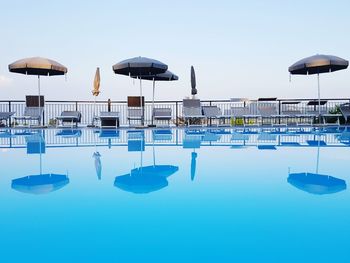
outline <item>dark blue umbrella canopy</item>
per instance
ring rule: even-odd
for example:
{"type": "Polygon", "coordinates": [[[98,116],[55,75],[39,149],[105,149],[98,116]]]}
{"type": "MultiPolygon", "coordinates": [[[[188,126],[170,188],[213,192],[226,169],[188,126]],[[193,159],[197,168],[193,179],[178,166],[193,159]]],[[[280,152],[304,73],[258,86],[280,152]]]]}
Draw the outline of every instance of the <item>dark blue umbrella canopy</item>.
{"type": "Polygon", "coordinates": [[[69,179],[66,175],[56,174],[42,174],[40,175],[32,175],[12,180],[12,184],[11,187],[16,190],[21,192],[35,194],[44,194],[55,191],[63,187],[69,183],[69,179]]]}
{"type": "Polygon", "coordinates": [[[135,76],[130,76],[133,78],[140,78],[146,80],[163,81],[175,81],[179,79],[177,75],[176,75],[170,71],[167,71],[164,73],[153,75],[135,76]]]}
{"type": "Polygon", "coordinates": [[[115,178],[114,186],[128,192],[137,193],[148,193],[162,189],[168,185],[167,177],[168,177],[178,171],[178,167],[170,165],[156,165],[150,166],[136,168],[131,170],[130,174],[122,175],[115,178]]]}
{"type": "Polygon", "coordinates": [[[299,189],[309,193],[319,195],[336,193],[346,189],[346,183],[344,180],[340,179],[330,176],[312,173],[291,173],[286,181],[292,185],[299,189]]]}
{"type": "Polygon", "coordinates": [[[167,71],[168,67],[167,65],[157,60],[144,57],[136,57],[128,59],[122,61],[118,63],[113,66],[113,71],[117,74],[132,76],[139,76],[154,75],[163,73],[167,71]]]}
{"type": "Polygon", "coordinates": [[[323,55],[319,54],[321,55],[316,55],[305,58],[298,61],[289,67],[289,73],[296,75],[308,75],[332,72],[348,68],[349,63],[348,61],[339,57],[331,55],[323,55]]]}

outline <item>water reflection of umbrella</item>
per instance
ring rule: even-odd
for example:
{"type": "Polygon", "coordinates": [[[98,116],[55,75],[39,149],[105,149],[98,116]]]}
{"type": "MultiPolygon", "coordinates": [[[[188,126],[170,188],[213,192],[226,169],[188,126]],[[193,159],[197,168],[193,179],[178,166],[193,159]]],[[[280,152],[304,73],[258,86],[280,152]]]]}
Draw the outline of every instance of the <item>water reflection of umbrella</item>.
{"type": "Polygon", "coordinates": [[[152,166],[149,166],[132,169],[130,173],[125,175],[117,176],[115,179],[114,185],[119,188],[126,191],[136,193],[147,193],[159,190],[169,185],[167,179],[167,178],[173,174],[178,171],[178,167],[170,165],[156,165],[152,166]]]}
{"type": "Polygon", "coordinates": [[[331,176],[312,173],[294,173],[289,175],[288,182],[297,188],[312,194],[317,194],[319,195],[336,193],[346,189],[346,183],[344,180],[336,178],[331,176]]]}
{"type": "Polygon", "coordinates": [[[141,111],[143,116],[142,90],[142,80],[141,76],[154,75],[160,74],[166,72],[168,68],[168,66],[160,61],[144,57],[136,57],[129,59],[125,60],[118,63],[113,66],[113,70],[115,74],[119,74],[123,75],[136,77],[140,79],[140,95],[141,111]]]}
{"type": "Polygon", "coordinates": [[[195,177],[196,169],[196,159],[198,155],[196,152],[192,152],[191,155],[191,180],[193,181],[195,177]]]}
{"type": "Polygon", "coordinates": [[[317,152],[316,169],[316,173],[307,173],[309,172],[301,173],[289,173],[287,181],[292,185],[299,189],[312,194],[322,195],[325,194],[332,194],[346,189],[346,181],[337,178],[329,175],[325,175],[319,174],[320,145],[321,140],[319,140],[317,152]]]}
{"type": "Polygon", "coordinates": [[[143,166],[142,151],[145,149],[139,149],[141,156],[141,164],[139,168],[132,169],[130,173],[122,176],[117,176],[115,179],[114,185],[119,188],[126,191],[136,193],[147,193],[159,190],[167,186],[168,184],[167,177],[168,177],[177,172],[179,168],[177,166],[169,165],[157,165],[156,162],[154,141],[153,139],[153,165],[147,166],[143,166]]]}
{"type": "Polygon", "coordinates": [[[63,187],[69,183],[67,175],[48,173],[46,174],[42,173],[42,154],[45,153],[45,140],[43,135],[43,131],[31,135],[26,137],[27,147],[27,154],[40,154],[39,174],[27,176],[20,178],[12,180],[12,188],[18,191],[26,193],[39,194],[43,194],[55,191],[63,187]]]}
{"type": "MultiPolygon", "coordinates": [[[[16,61],[9,65],[9,71],[14,73],[18,73],[28,75],[33,75],[38,76],[38,89],[39,97],[38,95],[39,105],[39,112],[41,107],[40,98],[40,76],[46,76],[65,75],[67,72],[67,68],[59,63],[53,60],[45,58],[37,57],[33,57],[31,58],[27,58],[16,61]]],[[[39,118],[39,126],[41,122],[39,118]]]]}
{"type": "Polygon", "coordinates": [[[335,56],[329,55],[313,55],[315,56],[308,57],[294,63],[289,69],[290,74],[299,75],[308,75],[317,74],[318,86],[318,105],[319,115],[321,115],[321,110],[320,89],[319,74],[324,73],[336,71],[348,68],[349,62],[346,60],[335,56]]]}
{"type": "Polygon", "coordinates": [[[97,176],[99,180],[101,180],[102,174],[102,169],[101,158],[101,154],[97,151],[93,153],[94,163],[97,176]]]}
{"type": "Polygon", "coordinates": [[[54,174],[41,174],[39,175],[32,175],[12,180],[12,184],[11,187],[16,190],[24,193],[39,194],[44,194],[55,191],[63,187],[69,183],[69,179],[66,175],[54,174]]]}
{"type": "MultiPolygon", "coordinates": [[[[145,80],[149,80],[153,81],[153,87],[152,104],[152,114],[153,114],[154,108],[155,90],[155,82],[158,81],[174,81],[178,80],[178,76],[173,73],[169,71],[165,71],[167,72],[155,75],[136,76],[131,76],[134,78],[140,78],[145,80]]],[[[152,116],[152,126],[153,124],[153,115],[152,116]]]]}

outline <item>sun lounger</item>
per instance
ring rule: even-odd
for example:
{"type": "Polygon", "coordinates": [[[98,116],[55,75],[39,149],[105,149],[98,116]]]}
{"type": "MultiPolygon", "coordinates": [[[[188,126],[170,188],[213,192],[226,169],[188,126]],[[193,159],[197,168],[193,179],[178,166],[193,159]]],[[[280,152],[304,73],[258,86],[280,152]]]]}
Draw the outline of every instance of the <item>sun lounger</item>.
{"type": "Polygon", "coordinates": [[[155,121],[167,121],[169,127],[170,124],[170,120],[172,119],[172,112],[171,108],[154,108],[153,111],[153,117],[155,121]]]}
{"type": "Polygon", "coordinates": [[[44,108],[42,107],[25,107],[25,108],[24,112],[22,116],[17,116],[13,117],[15,121],[15,125],[17,125],[17,121],[23,121],[25,125],[26,125],[29,120],[29,127],[30,125],[30,121],[37,121],[39,125],[39,123],[43,115],[44,108]]]}
{"type": "Polygon", "coordinates": [[[39,125],[40,124],[44,111],[44,97],[40,95],[40,102],[39,100],[39,96],[35,96],[29,95],[27,96],[26,97],[26,104],[23,115],[17,116],[12,117],[14,118],[15,122],[14,126],[17,125],[17,121],[23,121],[25,125],[29,122],[29,127],[31,123],[31,121],[37,121],[39,125]]]}
{"type": "Polygon", "coordinates": [[[14,112],[0,112],[0,125],[2,120],[3,121],[4,120],[6,122],[6,126],[11,126],[11,117],[16,113],[14,112]]]}
{"type": "Polygon", "coordinates": [[[283,123],[281,123],[281,119],[285,119],[289,117],[289,115],[279,113],[278,104],[276,100],[276,98],[259,98],[258,101],[258,114],[261,115],[261,121],[263,126],[264,122],[264,119],[269,119],[271,120],[271,124],[272,126],[276,124],[275,120],[279,120],[277,124],[282,124],[287,125],[287,122],[283,123]]]}
{"type": "Polygon", "coordinates": [[[202,106],[203,113],[206,118],[207,118],[207,124],[210,124],[211,126],[211,121],[212,119],[216,119],[219,121],[218,125],[222,124],[222,120],[224,121],[225,119],[230,118],[230,116],[224,115],[222,113],[221,109],[217,106],[202,106]]]}
{"type": "Polygon", "coordinates": [[[129,123],[129,127],[131,125],[131,121],[140,121],[142,126],[143,124],[144,126],[144,97],[140,98],[139,96],[128,96],[127,99],[127,107],[128,105],[127,114],[127,119],[129,123]]]}
{"type": "Polygon", "coordinates": [[[97,117],[97,120],[98,118],[100,124],[100,128],[115,128],[119,127],[119,118],[120,120],[119,112],[108,112],[104,111],[100,112],[100,116],[97,117]]]}
{"type": "Polygon", "coordinates": [[[326,106],[327,102],[327,100],[321,100],[320,102],[320,106],[318,100],[312,100],[307,103],[308,108],[307,109],[306,114],[307,114],[315,119],[317,117],[320,115],[321,120],[323,123],[325,125],[330,124],[326,121],[330,118],[334,119],[335,117],[336,119],[336,124],[339,125],[340,123],[340,116],[341,118],[342,114],[331,114],[326,106]],[[319,112],[319,107],[320,107],[320,111],[319,112]]]}
{"type": "Polygon", "coordinates": [[[183,102],[183,117],[188,126],[190,126],[190,120],[193,119],[199,119],[200,123],[201,126],[202,124],[202,119],[206,118],[205,117],[202,112],[201,103],[199,99],[184,99],[183,102]]]}
{"type": "Polygon", "coordinates": [[[57,125],[58,127],[60,122],[62,127],[64,124],[65,123],[70,123],[72,128],[73,127],[75,123],[76,128],[79,122],[80,124],[81,120],[81,113],[78,111],[63,111],[60,116],[56,117],[57,123],[57,125]]]}
{"type": "Polygon", "coordinates": [[[340,105],[340,110],[345,120],[345,123],[349,122],[348,121],[349,116],[350,118],[350,103],[347,103],[340,105]]]}

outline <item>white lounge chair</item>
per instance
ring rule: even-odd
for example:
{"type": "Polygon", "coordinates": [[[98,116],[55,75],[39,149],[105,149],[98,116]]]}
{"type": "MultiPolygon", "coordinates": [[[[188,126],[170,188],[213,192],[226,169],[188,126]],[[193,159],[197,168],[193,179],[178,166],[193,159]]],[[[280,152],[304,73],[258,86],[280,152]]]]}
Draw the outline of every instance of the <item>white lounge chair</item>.
{"type": "Polygon", "coordinates": [[[13,117],[15,121],[14,127],[16,124],[17,126],[17,121],[23,121],[25,125],[29,122],[29,127],[31,123],[31,121],[37,121],[39,125],[39,123],[43,115],[44,108],[42,107],[25,107],[25,108],[24,112],[22,116],[17,116],[13,117]]]}
{"type": "Polygon", "coordinates": [[[202,121],[205,117],[202,112],[201,103],[199,99],[184,99],[183,102],[183,117],[188,126],[190,126],[190,120],[193,119],[198,119],[200,120],[200,124],[202,125],[202,121]]]}
{"type": "Polygon", "coordinates": [[[56,127],[57,126],[60,126],[59,124],[61,123],[61,127],[62,126],[64,126],[64,123],[68,123],[72,124],[69,126],[73,127],[74,125],[77,126],[81,121],[81,113],[78,111],[63,111],[60,116],[56,117],[57,123],[56,127]]]}
{"type": "Polygon", "coordinates": [[[211,120],[214,119],[218,120],[219,121],[218,125],[222,124],[225,119],[230,118],[230,116],[224,115],[221,110],[218,106],[202,106],[203,113],[204,115],[207,119],[207,124],[210,124],[211,126],[211,120]]]}
{"type": "Polygon", "coordinates": [[[99,127],[102,128],[115,128],[119,127],[120,120],[120,116],[119,112],[115,112],[101,111],[99,117],[98,115],[97,119],[99,122],[99,127]]]}
{"type": "Polygon", "coordinates": [[[11,126],[11,117],[16,113],[14,112],[0,112],[0,124],[2,120],[3,121],[7,122],[6,123],[6,126],[11,126]]]}
{"type": "Polygon", "coordinates": [[[271,124],[272,126],[276,124],[275,120],[279,120],[277,124],[282,124],[287,125],[287,122],[281,123],[281,119],[284,119],[289,118],[289,115],[279,113],[278,104],[276,100],[276,98],[259,98],[258,101],[258,112],[260,116],[261,114],[261,122],[262,126],[264,123],[264,119],[269,119],[271,120],[271,124]]]}
{"type": "Polygon", "coordinates": [[[340,110],[345,120],[345,124],[346,122],[347,124],[348,118],[350,118],[350,103],[347,103],[340,105],[340,110]]]}
{"type": "Polygon", "coordinates": [[[153,111],[153,119],[156,121],[167,121],[169,127],[172,116],[172,112],[171,108],[154,108],[153,111]]]}
{"type": "Polygon", "coordinates": [[[129,123],[129,127],[131,125],[131,121],[140,121],[142,126],[143,124],[144,126],[144,97],[141,98],[137,96],[128,96],[127,99],[127,107],[128,105],[127,114],[127,119],[129,123]]]}

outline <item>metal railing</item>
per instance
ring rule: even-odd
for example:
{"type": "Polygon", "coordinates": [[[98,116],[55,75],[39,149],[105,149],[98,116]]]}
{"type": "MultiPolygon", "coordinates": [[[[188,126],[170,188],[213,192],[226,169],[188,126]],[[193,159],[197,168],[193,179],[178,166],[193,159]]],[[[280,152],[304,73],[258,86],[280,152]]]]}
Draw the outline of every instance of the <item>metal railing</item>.
{"type": "MultiPolygon", "coordinates": [[[[178,128],[173,128],[169,134],[165,136],[161,134],[157,136],[153,129],[128,131],[127,129],[111,130],[116,132],[105,136],[99,130],[89,129],[74,129],[71,131],[80,131],[74,136],[63,136],[60,129],[28,130],[22,130],[6,129],[0,131],[0,148],[27,148],[31,137],[36,138],[40,137],[45,144],[45,147],[53,148],[68,147],[80,147],[109,146],[107,147],[121,146],[128,147],[131,142],[142,141],[145,147],[160,146],[176,146],[189,149],[210,146],[224,146],[226,147],[271,145],[279,147],[295,147],[296,145],[302,147],[309,147],[309,142],[316,142],[319,140],[326,144],[321,147],[349,147],[350,141],[350,132],[345,128],[333,129],[329,132],[326,127],[323,132],[317,131],[310,127],[308,128],[300,128],[301,134],[291,132],[287,132],[287,128],[279,133],[275,133],[275,129],[271,128],[251,128],[246,131],[235,128],[231,128],[221,129],[222,133],[217,133],[217,129],[211,130],[206,128],[203,133],[196,134],[190,133],[186,129],[178,128]]],[[[65,132],[71,129],[64,129],[65,132]]]]}
{"type": "MultiPolygon", "coordinates": [[[[45,101],[43,121],[46,125],[51,122],[65,110],[76,110],[81,112],[82,116],[81,125],[85,126],[92,124],[93,117],[99,115],[99,111],[108,111],[108,101],[45,101]]],[[[297,110],[304,112],[311,107],[306,105],[308,102],[317,99],[279,99],[275,101],[278,106],[278,112],[280,115],[284,111],[293,110],[297,110]],[[292,102],[296,102],[293,104],[289,104],[292,102]]],[[[156,101],[154,105],[159,108],[170,108],[172,112],[172,117],[171,124],[178,126],[183,124],[182,117],[182,101],[156,101]]],[[[25,106],[25,101],[19,100],[10,100],[6,101],[2,100],[0,103],[0,111],[11,111],[15,112],[15,116],[20,116],[23,114],[25,106]]],[[[111,111],[116,111],[120,113],[120,125],[124,126],[128,125],[127,114],[127,105],[126,101],[111,101],[111,111]]],[[[218,106],[223,113],[229,111],[233,104],[230,100],[201,100],[202,106],[218,106]]],[[[350,102],[350,99],[346,98],[340,99],[321,99],[328,101],[321,107],[323,111],[330,112],[334,110],[341,104],[350,102]]],[[[144,110],[145,124],[150,124],[152,116],[152,101],[146,101],[144,110]]],[[[251,114],[257,114],[257,107],[251,107],[251,114]]],[[[244,106],[247,102],[242,102],[240,103],[235,103],[235,106],[244,106]]],[[[258,103],[255,99],[248,102],[252,105],[258,103]]],[[[316,109],[316,105],[312,107],[316,109]]]]}

